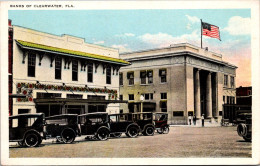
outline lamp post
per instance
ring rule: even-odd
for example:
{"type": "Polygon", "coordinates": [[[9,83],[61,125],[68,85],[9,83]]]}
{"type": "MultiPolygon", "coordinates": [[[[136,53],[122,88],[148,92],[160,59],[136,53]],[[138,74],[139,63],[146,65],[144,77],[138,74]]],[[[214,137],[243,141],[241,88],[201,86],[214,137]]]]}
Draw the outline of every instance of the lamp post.
{"type": "Polygon", "coordinates": [[[141,114],[143,111],[143,106],[144,96],[142,95],[140,96],[141,106],[141,114]]]}

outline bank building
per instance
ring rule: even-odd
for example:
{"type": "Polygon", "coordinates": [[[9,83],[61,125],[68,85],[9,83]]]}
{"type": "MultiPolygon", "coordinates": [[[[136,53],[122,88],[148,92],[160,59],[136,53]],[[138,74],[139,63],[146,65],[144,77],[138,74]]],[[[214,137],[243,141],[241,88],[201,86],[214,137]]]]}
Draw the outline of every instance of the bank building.
{"type": "Polygon", "coordinates": [[[14,115],[24,113],[34,113],[43,112],[47,116],[62,114],[80,114],[92,112],[98,112],[119,113],[119,103],[124,101],[117,100],[119,91],[119,71],[120,67],[129,65],[129,63],[119,58],[119,54],[117,49],[111,48],[85,43],[84,39],[68,35],[58,36],[18,26],[11,25],[11,20],[9,20],[9,115],[14,115]]]}
{"type": "Polygon", "coordinates": [[[122,67],[119,74],[120,78],[120,99],[129,101],[128,105],[121,104],[120,109],[126,112],[145,112],[149,111],[156,112],[168,112],[169,124],[187,124],[189,115],[196,115],[198,125],[203,114],[206,122],[213,123],[219,123],[223,114],[223,103],[235,104],[236,89],[235,80],[237,67],[223,60],[222,55],[209,51],[208,48],[203,49],[187,43],[180,44],[175,44],[165,48],[145,50],[120,54],[120,58],[131,63],[131,65],[122,67]]]}

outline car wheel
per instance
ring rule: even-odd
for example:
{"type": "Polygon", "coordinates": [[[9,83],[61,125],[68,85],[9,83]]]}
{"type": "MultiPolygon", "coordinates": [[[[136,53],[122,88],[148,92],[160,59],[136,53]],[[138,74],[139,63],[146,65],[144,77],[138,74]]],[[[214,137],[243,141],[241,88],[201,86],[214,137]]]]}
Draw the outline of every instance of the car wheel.
{"type": "Polygon", "coordinates": [[[129,128],[127,133],[129,137],[133,138],[137,137],[139,133],[138,128],[134,127],[131,127],[129,128]]]}
{"type": "Polygon", "coordinates": [[[63,130],[63,131],[61,135],[62,135],[62,141],[65,143],[71,143],[75,140],[75,136],[74,132],[70,129],[67,129],[63,130]]]}
{"type": "Polygon", "coordinates": [[[246,125],[242,123],[240,123],[237,127],[237,131],[238,135],[243,137],[244,136],[245,136],[247,131],[246,131],[247,129],[246,125]]]}
{"type": "Polygon", "coordinates": [[[109,132],[107,130],[103,129],[102,129],[98,131],[97,136],[98,139],[103,141],[108,139],[109,132]]]}
{"type": "Polygon", "coordinates": [[[24,142],[27,147],[34,147],[38,145],[39,143],[39,138],[38,134],[34,133],[30,133],[26,135],[24,141],[24,142]]]}
{"type": "Polygon", "coordinates": [[[127,133],[124,134],[128,137],[129,137],[131,136],[127,133]]]}
{"type": "Polygon", "coordinates": [[[114,134],[110,134],[110,136],[117,138],[121,137],[122,133],[112,133],[114,134]]]}
{"type": "Polygon", "coordinates": [[[243,136],[243,139],[247,142],[251,142],[251,135],[245,135],[247,136],[243,136]]]}
{"type": "Polygon", "coordinates": [[[152,126],[148,126],[147,128],[146,126],[145,133],[147,136],[153,136],[154,134],[154,128],[152,126]]]}
{"type": "Polygon", "coordinates": [[[168,134],[170,129],[169,128],[168,126],[163,129],[163,134],[168,134]]]}

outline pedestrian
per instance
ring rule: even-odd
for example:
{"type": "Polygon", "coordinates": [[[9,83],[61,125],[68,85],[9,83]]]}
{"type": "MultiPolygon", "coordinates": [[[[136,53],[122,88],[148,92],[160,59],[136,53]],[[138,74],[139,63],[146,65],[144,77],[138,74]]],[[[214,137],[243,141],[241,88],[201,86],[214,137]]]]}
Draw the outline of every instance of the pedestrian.
{"type": "Polygon", "coordinates": [[[193,118],[193,124],[196,125],[196,115],[194,115],[193,118]]]}
{"type": "Polygon", "coordinates": [[[192,117],[191,115],[188,116],[189,122],[190,126],[191,125],[191,121],[192,117]]]}
{"type": "Polygon", "coordinates": [[[202,122],[202,127],[204,127],[204,115],[203,113],[201,118],[202,122]]]}

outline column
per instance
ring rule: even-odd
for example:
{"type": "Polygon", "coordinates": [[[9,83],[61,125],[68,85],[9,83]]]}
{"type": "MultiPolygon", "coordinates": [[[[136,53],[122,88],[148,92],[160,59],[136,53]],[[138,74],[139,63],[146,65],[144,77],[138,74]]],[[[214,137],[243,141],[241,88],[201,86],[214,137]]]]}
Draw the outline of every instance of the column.
{"type": "Polygon", "coordinates": [[[206,88],[206,109],[207,115],[206,113],[207,118],[212,118],[212,93],[211,78],[211,72],[209,72],[207,77],[206,88]]]}
{"type": "Polygon", "coordinates": [[[199,68],[195,73],[195,89],[194,93],[195,97],[194,104],[195,102],[195,113],[197,118],[200,118],[201,116],[201,108],[200,101],[201,103],[200,98],[200,72],[199,74],[200,70],[199,68]]]}

